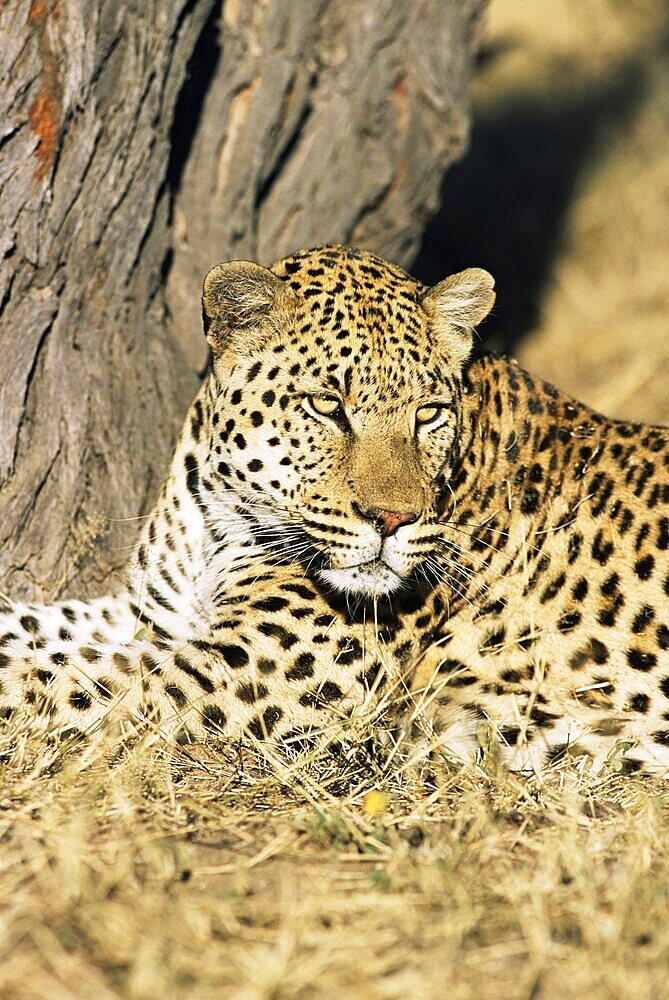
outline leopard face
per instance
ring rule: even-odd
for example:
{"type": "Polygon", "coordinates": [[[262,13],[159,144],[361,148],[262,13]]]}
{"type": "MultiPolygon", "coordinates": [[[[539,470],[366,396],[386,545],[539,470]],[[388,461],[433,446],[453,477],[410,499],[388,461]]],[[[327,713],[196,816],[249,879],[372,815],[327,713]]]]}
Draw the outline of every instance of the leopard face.
{"type": "Polygon", "coordinates": [[[340,247],[326,247],[281,260],[270,269],[243,262],[219,265],[205,279],[203,307],[207,336],[213,350],[215,397],[210,446],[216,515],[223,526],[231,504],[251,521],[258,540],[280,558],[302,560],[306,571],[334,590],[363,595],[389,594],[411,581],[420,570],[428,576],[437,551],[436,521],[458,445],[463,365],[470,351],[473,327],[485,317],[494,300],[492,278],[476,268],[454,276],[428,290],[397,268],[368,253],[340,247]]]}

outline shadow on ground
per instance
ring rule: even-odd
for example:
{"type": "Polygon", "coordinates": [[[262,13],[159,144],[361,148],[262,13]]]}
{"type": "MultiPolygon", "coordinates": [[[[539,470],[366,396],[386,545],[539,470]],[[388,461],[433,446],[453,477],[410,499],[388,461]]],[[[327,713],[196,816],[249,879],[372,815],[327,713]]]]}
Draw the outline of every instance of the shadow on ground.
{"type": "MultiPolygon", "coordinates": [[[[603,151],[602,136],[625,129],[645,96],[647,73],[646,61],[640,58],[613,66],[604,80],[589,88],[571,86],[566,69],[564,89],[536,93],[514,93],[476,111],[468,155],[445,177],[440,210],[428,225],[412,272],[429,285],[446,275],[469,266],[484,266],[495,276],[499,293],[495,310],[482,331],[487,347],[511,351],[537,323],[543,291],[560,247],[564,221],[580,171],[603,151]]],[[[484,63],[497,57],[495,52],[482,54],[484,63]]]]}

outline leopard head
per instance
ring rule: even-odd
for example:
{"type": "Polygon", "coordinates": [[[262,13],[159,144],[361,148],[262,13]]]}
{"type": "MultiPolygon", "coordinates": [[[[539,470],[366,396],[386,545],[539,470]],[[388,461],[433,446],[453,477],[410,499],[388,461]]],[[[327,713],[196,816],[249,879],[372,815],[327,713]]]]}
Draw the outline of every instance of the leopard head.
{"type": "Polygon", "coordinates": [[[269,268],[238,260],[213,267],[204,281],[203,314],[206,334],[213,353],[213,413],[210,455],[212,483],[253,523],[258,539],[282,558],[301,560],[313,576],[335,590],[364,595],[389,594],[408,583],[437,550],[439,497],[444,493],[458,452],[464,365],[472,349],[473,328],[487,315],[494,301],[493,280],[486,271],[470,268],[427,289],[396,267],[367,252],[338,246],[329,246],[287,257],[269,268]]]}

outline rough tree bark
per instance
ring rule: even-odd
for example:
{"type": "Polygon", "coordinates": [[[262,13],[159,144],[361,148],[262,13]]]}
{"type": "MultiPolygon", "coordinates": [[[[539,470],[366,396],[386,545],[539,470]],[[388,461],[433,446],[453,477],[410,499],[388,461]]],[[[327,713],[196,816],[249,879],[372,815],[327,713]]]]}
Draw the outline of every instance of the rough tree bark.
{"type": "Polygon", "coordinates": [[[233,255],[268,261],[299,246],[340,239],[356,241],[407,264],[436,201],[444,170],[462,152],[467,132],[466,79],[481,0],[298,0],[175,0],[0,0],[0,587],[5,593],[35,597],[97,591],[123,559],[134,532],[133,518],[150,503],[204,359],[198,319],[199,284],[209,265],[233,255]]]}

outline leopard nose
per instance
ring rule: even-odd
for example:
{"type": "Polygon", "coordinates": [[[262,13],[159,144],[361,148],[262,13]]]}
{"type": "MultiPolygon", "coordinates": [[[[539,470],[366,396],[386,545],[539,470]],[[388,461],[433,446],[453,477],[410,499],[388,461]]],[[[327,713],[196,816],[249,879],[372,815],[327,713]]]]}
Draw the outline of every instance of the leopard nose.
{"type": "Polygon", "coordinates": [[[385,538],[394,534],[401,526],[416,522],[420,516],[421,511],[414,511],[402,512],[392,511],[375,508],[361,509],[357,504],[353,504],[356,510],[364,518],[373,521],[380,532],[381,536],[385,538]]]}

